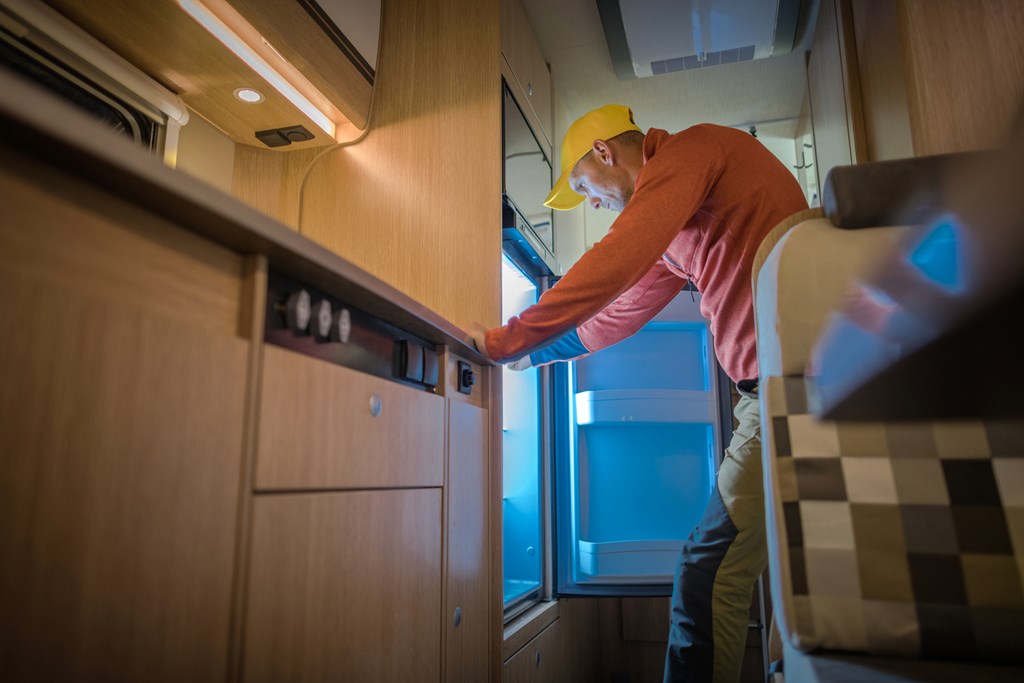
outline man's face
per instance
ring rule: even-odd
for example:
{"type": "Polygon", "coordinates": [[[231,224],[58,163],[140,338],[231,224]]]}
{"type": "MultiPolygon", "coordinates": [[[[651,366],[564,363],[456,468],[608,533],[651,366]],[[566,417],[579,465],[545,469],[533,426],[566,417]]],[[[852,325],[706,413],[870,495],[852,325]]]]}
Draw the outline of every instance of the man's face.
{"type": "Polygon", "coordinates": [[[627,174],[613,162],[601,159],[593,149],[577,163],[569,177],[569,187],[582,196],[594,209],[603,208],[615,211],[621,211],[633,194],[634,186],[627,174]]]}

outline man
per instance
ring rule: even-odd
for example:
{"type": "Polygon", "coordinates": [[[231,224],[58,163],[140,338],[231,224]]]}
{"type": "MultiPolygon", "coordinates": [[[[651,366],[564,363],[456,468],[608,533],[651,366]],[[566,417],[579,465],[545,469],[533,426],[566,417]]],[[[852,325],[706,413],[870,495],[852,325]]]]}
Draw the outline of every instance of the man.
{"type": "Polygon", "coordinates": [[[585,115],[571,125],[562,144],[562,173],[544,204],[565,211],[586,199],[592,206],[621,211],[607,236],[589,250],[539,302],[492,331],[479,326],[472,332],[481,352],[498,362],[515,362],[517,368],[575,358],[616,343],[638,331],[691,280],[701,293],[701,312],[709,319],[718,360],[742,394],[735,411],[739,424],[730,442],[704,517],[684,544],[675,578],[665,681],[738,681],[741,669],[753,583],[767,564],[760,454],[760,422],[756,396],[757,368],[751,288],[751,264],[761,240],[780,221],[808,206],[793,175],[750,134],[704,123],[673,135],[658,129],[641,132],[627,106],[607,105],[585,115]]]}

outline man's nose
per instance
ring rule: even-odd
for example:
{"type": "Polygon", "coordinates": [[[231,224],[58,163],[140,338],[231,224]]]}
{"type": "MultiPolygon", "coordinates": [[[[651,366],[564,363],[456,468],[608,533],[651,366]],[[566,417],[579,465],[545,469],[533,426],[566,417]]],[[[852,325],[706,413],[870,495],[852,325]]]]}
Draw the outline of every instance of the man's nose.
{"type": "Polygon", "coordinates": [[[591,196],[588,199],[592,208],[596,209],[600,209],[600,198],[591,196]]]}

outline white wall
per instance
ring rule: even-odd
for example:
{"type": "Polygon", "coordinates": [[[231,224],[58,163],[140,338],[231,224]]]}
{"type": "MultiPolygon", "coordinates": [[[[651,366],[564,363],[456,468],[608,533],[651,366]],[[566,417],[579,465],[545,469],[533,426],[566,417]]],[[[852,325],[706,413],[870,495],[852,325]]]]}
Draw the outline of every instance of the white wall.
{"type": "Polygon", "coordinates": [[[180,130],[178,143],[176,169],[194,176],[227,193],[231,193],[234,164],[235,144],[225,134],[191,110],[188,123],[180,130]]]}

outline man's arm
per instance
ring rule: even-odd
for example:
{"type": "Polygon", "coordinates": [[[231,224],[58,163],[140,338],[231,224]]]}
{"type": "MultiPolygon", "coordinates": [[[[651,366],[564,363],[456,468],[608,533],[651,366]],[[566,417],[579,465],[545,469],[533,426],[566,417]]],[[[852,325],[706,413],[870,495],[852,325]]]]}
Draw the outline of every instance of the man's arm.
{"type": "Polygon", "coordinates": [[[547,346],[542,348],[515,362],[518,369],[561,361],[574,360],[619,342],[635,334],[673,299],[682,288],[684,281],[669,270],[663,261],[659,260],[641,280],[592,318],[547,346]]]}

